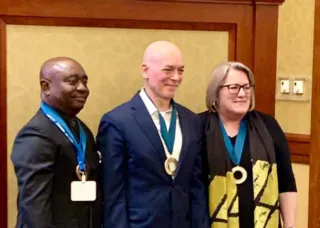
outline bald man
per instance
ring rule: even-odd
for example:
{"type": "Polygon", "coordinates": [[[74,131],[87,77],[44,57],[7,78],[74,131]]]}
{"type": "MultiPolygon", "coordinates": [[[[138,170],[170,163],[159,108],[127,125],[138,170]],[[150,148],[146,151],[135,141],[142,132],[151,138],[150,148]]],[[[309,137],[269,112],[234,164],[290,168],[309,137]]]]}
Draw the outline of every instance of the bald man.
{"type": "Polygon", "coordinates": [[[87,86],[88,78],[82,66],[75,60],[65,57],[58,57],[47,60],[42,66],[40,72],[41,100],[40,109],[20,131],[15,139],[11,156],[18,182],[18,205],[17,228],[100,228],[100,194],[98,181],[100,176],[99,158],[92,133],[86,125],[75,116],[83,109],[90,91],[87,86]]]}
{"type": "Polygon", "coordinates": [[[183,78],[184,66],[181,52],[177,46],[167,41],[158,41],[149,45],[145,52],[141,68],[144,84],[142,89],[128,102],[116,108],[102,117],[97,138],[98,147],[102,155],[102,164],[103,228],[209,228],[207,206],[201,160],[201,127],[197,115],[175,102],[173,98],[183,78]]]}

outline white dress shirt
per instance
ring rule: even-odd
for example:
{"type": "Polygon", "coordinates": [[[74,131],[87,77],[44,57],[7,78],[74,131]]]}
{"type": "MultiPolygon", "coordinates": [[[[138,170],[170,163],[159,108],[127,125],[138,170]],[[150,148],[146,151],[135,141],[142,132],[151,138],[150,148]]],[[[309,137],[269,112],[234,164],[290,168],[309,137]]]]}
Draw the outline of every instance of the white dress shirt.
{"type": "MultiPolygon", "coordinates": [[[[169,153],[165,143],[161,135],[160,126],[160,122],[158,114],[158,110],[148,96],[145,91],[145,89],[141,89],[140,93],[139,94],[149,113],[157,129],[164,148],[165,149],[165,153],[167,158],[171,157],[176,159],[178,162],[182,146],[182,134],[180,125],[178,111],[177,113],[177,117],[176,128],[174,144],[172,154],[169,153]]],[[[172,106],[169,110],[160,112],[163,117],[164,118],[167,129],[168,130],[170,126],[170,123],[172,111],[172,106]]]]}

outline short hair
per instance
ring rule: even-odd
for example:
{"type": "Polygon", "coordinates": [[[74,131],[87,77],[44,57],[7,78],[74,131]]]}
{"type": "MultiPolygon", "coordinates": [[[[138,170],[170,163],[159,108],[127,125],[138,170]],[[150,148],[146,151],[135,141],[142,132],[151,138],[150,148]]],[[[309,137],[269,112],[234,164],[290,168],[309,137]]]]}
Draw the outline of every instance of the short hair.
{"type": "Polygon", "coordinates": [[[247,75],[249,82],[249,83],[252,87],[252,91],[250,101],[249,110],[247,111],[251,111],[254,109],[255,105],[255,98],[254,89],[255,83],[254,76],[252,72],[248,67],[243,64],[239,62],[225,62],[227,63],[218,64],[220,65],[216,66],[212,72],[211,79],[207,88],[206,95],[206,105],[209,111],[217,112],[219,108],[218,105],[219,93],[220,89],[224,82],[231,68],[232,69],[243,72],[247,75]]]}

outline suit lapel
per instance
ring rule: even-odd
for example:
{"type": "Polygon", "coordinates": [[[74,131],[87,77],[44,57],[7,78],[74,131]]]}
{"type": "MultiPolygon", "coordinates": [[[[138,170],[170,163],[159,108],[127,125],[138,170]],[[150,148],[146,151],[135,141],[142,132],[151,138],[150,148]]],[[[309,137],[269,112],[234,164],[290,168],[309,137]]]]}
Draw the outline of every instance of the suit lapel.
{"type": "Polygon", "coordinates": [[[179,160],[178,167],[175,176],[177,176],[178,175],[180,170],[183,163],[183,161],[187,153],[189,139],[190,127],[188,123],[188,119],[185,112],[184,112],[179,104],[177,104],[177,108],[179,117],[179,121],[181,129],[182,137],[182,145],[179,160]]]}
{"type": "Polygon", "coordinates": [[[66,154],[66,156],[67,154],[74,165],[76,167],[78,164],[77,156],[77,152],[74,146],[73,145],[70,141],[58,127],[43,113],[41,109],[38,112],[39,116],[41,116],[41,118],[45,118],[43,119],[49,123],[52,128],[53,136],[56,137],[61,144],[66,154]]]}
{"type": "Polygon", "coordinates": [[[165,151],[158,132],[151,117],[146,108],[145,105],[140,97],[139,93],[137,93],[130,102],[131,104],[132,114],[134,118],[144,133],[149,139],[155,149],[155,155],[159,158],[162,163],[164,163],[165,159],[165,151]]]}

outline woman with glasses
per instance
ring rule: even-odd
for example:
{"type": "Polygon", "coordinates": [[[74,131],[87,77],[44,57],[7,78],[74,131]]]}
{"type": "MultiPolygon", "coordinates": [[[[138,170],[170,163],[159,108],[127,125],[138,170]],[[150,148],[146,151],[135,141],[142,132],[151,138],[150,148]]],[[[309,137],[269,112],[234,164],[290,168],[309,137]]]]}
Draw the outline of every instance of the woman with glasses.
{"type": "Polygon", "coordinates": [[[280,213],[283,220],[283,228],[295,227],[296,197],[296,184],[291,165],[289,148],[284,134],[276,120],[271,116],[254,110],[255,103],[254,86],[254,75],[248,67],[238,62],[229,62],[217,66],[212,73],[212,77],[207,89],[206,100],[208,111],[200,114],[204,128],[207,170],[209,178],[208,191],[211,228],[280,228],[280,213]]]}

